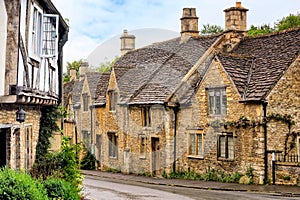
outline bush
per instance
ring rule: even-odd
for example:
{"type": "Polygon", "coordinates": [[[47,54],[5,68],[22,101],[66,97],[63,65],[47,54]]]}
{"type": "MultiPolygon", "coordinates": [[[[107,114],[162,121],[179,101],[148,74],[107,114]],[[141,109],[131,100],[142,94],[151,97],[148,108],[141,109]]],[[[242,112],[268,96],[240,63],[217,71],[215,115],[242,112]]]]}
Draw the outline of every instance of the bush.
{"type": "Polygon", "coordinates": [[[80,200],[81,198],[78,192],[78,191],[77,187],[76,187],[70,183],[64,180],[56,178],[49,178],[43,182],[44,186],[46,189],[48,196],[49,199],[54,199],[73,200],[80,200]]]}
{"type": "Polygon", "coordinates": [[[22,172],[11,170],[5,167],[0,170],[0,199],[7,200],[15,199],[40,200],[47,200],[47,194],[45,189],[41,183],[35,180],[29,175],[24,172],[22,172]]]}
{"type": "Polygon", "coordinates": [[[84,157],[82,159],[80,164],[81,168],[81,169],[88,170],[95,170],[96,168],[95,164],[96,160],[95,156],[90,153],[90,151],[88,151],[85,147],[84,152],[84,157]]]}

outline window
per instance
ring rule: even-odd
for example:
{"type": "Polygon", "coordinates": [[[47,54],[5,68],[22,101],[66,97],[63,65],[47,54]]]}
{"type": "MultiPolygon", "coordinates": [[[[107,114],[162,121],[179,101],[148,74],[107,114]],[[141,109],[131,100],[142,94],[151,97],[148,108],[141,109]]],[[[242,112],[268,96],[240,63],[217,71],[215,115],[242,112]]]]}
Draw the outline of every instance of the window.
{"type": "Polygon", "coordinates": [[[85,94],[82,94],[83,104],[83,111],[88,111],[88,96],[85,92],[85,94]]]}
{"type": "Polygon", "coordinates": [[[32,15],[31,34],[31,52],[32,56],[40,57],[42,32],[42,10],[35,6],[34,5],[32,15]]]}
{"type": "Polygon", "coordinates": [[[203,134],[201,133],[190,133],[189,136],[189,155],[193,156],[202,157],[203,157],[204,147],[204,141],[203,134]]]}
{"type": "Polygon", "coordinates": [[[146,150],[146,139],[144,135],[141,135],[139,138],[140,153],[140,156],[145,156],[146,150]]]}
{"type": "Polygon", "coordinates": [[[108,91],[109,103],[109,111],[115,111],[116,109],[116,92],[114,91],[108,91]]]}
{"type": "Polygon", "coordinates": [[[43,17],[43,31],[42,50],[42,56],[47,57],[51,57],[56,56],[57,47],[58,43],[58,17],[57,15],[53,15],[45,14],[43,17]]]}
{"type": "Polygon", "coordinates": [[[151,118],[150,111],[150,107],[146,106],[147,107],[142,107],[142,117],[141,115],[142,119],[142,126],[145,127],[150,127],[151,125],[151,118]]]}
{"type": "Polygon", "coordinates": [[[108,133],[109,145],[109,157],[113,158],[117,158],[118,152],[118,146],[116,133],[108,133]]]}
{"type": "Polygon", "coordinates": [[[30,51],[30,55],[36,59],[38,59],[42,56],[43,57],[50,57],[57,56],[58,42],[58,26],[59,20],[58,15],[43,14],[43,11],[38,6],[34,4],[33,6],[32,13],[31,22],[30,51]]]}
{"type": "Polygon", "coordinates": [[[226,115],[226,105],[227,103],[226,92],[225,88],[215,88],[211,89],[208,89],[208,100],[209,114],[212,115],[226,115]]]}
{"type": "Polygon", "coordinates": [[[234,159],[234,144],[233,135],[231,132],[230,134],[220,135],[219,134],[218,141],[218,157],[221,158],[230,159],[234,159]]]}

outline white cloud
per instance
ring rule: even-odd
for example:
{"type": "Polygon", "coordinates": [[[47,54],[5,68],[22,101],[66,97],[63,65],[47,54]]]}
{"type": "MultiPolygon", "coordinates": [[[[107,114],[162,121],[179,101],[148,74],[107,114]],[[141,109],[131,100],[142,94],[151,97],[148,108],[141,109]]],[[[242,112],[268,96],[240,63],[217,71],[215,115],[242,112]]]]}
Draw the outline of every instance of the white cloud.
{"type": "MultiPolygon", "coordinates": [[[[183,7],[196,7],[199,19],[199,29],[204,24],[216,24],[224,27],[224,15],[223,10],[234,5],[236,1],[212,0],[52,0],[54,4],[61,13],[63,17],[70,19],[70,26],[69,40],[66,45],[64,51],[65,61],[72,61],[87,57],[90,52],[99,44],[112,37],[121,33],[123,29],[132,30],[146,28],[160,28],[180,32],[180,18],[183,7]]],[[[300,9],[300,0],[265,0],[261,1],[255,0],[243,0],[241,4],[249,9],[248,16],[248,27],[252,24],[258,25],[265,24],[272,24],[277,20],[291,13],[297,13],[300,9]]]]}

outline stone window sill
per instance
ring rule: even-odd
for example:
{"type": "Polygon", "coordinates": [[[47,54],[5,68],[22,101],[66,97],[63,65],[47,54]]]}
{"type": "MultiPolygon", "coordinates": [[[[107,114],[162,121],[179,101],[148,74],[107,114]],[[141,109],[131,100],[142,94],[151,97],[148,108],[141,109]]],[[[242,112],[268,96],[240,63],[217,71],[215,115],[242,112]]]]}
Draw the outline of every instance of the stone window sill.
{"type": "Polygon", "coordinates": [[[231,162],[235,161],[234,160],[234,159],[225,158],[219,157],[218,156],[218,161],[231,162]]]}
{"type": "Polygon", "coordinates": [[[202,160],[205,158],[201,157],[203,156],[191,155],[186,156],[190,159],[197,159],[202,160]]]}

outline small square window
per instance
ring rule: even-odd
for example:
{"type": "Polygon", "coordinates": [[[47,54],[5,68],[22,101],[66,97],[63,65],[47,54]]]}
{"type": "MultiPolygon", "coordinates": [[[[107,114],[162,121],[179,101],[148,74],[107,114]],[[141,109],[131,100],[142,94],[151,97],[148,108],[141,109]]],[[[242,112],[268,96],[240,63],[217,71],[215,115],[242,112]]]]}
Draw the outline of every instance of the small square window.
{"type": "Polygon", "coordinates": [[[143,135],[142,134],[139,138],[140,153],[140,156],[143,157],[145,156],[146,150],[146,137],[143,135]]]}

